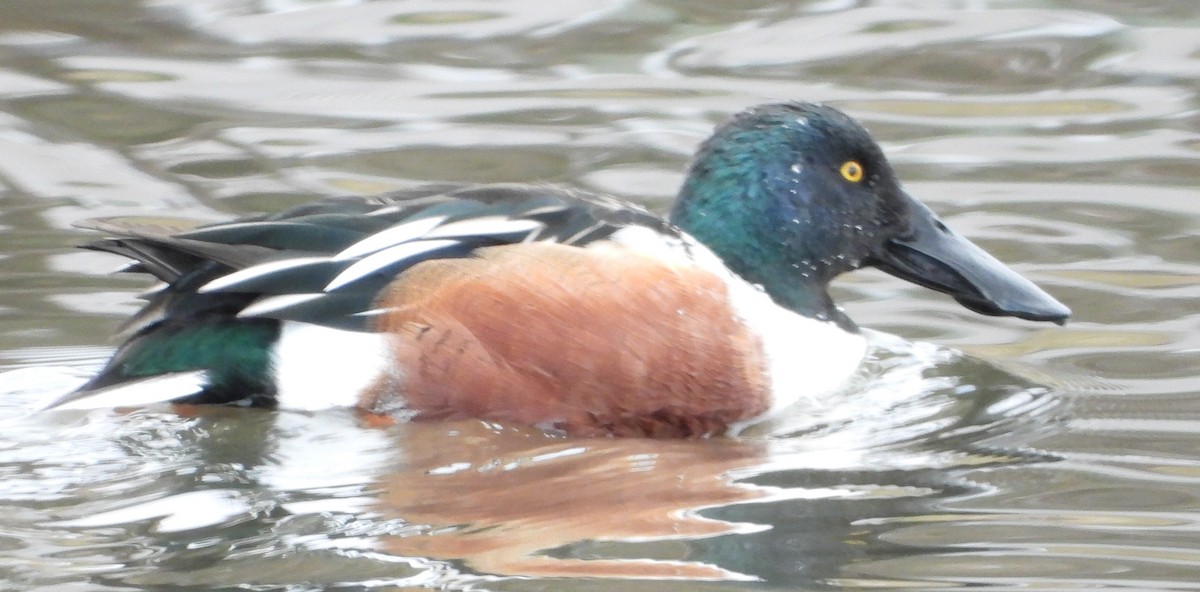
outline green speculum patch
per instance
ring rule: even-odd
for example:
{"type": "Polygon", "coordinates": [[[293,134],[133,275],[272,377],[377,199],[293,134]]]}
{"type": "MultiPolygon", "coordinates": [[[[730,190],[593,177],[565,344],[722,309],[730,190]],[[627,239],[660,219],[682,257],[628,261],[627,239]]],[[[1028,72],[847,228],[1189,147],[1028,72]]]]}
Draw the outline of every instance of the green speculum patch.
{"type": "Polygon", "coordinates": [[[207,385],[203,393],[188,398],[188,402],[220,403],[251,399],[273,398],[274,388],[271,379],[271,348],[279,334],[279,322],[266,319],[226,319],[215,322],[210,321],[190,323],[169,322],[159,325],[130,341],[119,351],[110,364],[88,387],[97,388],[132,379],[170,373],[202,370],[207,373],[207,385]]]}

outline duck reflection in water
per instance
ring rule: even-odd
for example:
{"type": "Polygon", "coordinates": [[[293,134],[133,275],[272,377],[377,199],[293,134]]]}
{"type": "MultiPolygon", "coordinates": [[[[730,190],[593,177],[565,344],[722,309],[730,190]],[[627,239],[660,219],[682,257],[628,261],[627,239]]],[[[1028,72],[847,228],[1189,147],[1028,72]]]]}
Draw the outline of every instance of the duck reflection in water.
{"type": "Polygon", "coordinates": [[[400,431],[404,461],[384,482],[379,502],[382,512],[428,528],[421,535],[389,538],[384,543],[389,552],[401,555],[463,562],[475,571],[504,575],[555,577],[677,578],[701,580],[745,580],[754,578],[701,561],[688,560],[688,548],[681,541],[762,530],[765,526],[706,518],[700,512],[705,508],[777,498],[777,490],[736,482],[731,474],[765,462],[768,442],[747,440],[685,441],[633,439],[553,439],[534,429],[500,428],[476,421],[444,423],[417,423],[395,426],[400,431]],[[638,549],[662,555],[658,558],[610,559],[555,558],[544,552],[588,541],[656,541],[664,544],[638,549]]]}

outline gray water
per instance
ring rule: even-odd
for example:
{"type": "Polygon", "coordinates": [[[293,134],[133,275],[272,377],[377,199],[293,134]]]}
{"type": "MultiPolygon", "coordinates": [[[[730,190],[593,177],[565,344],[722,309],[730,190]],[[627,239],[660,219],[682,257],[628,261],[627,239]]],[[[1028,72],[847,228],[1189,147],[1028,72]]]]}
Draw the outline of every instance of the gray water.
{"type": "Polygon", "coordinates": [[[1192,0],[957,1],[909,2],[454,1],[0,0],[0,588],[7,590],[868,590],[1200,590],[1200,238],[1200,5],[1192,0]],[[867,123],[910,188],[954,226],[1066,302],[1077,314],[1067,328],[976,316],[943,297],[872,271],[840,279],[835,294],[860,324],[874,329],[872,354],[851,392],[744,438],[694,442],[556,439],[516,428],[473,423],[376,427],[348,412],[313,414],[218,409],[195,416],[164,408],[29,415],[29,409],[86,378],[112,350],[111,337],[146,285],[140,278],[109,274],[121,261],[72,248],[89,237],[70,223],[90,216],[166,214],[215,219],[282,208],[325,195],[382,192],[432,181],[546,181],[604,191],[660,209],[668,203],[690,154],[715,123],[746,106],[780,98],[831,102],[867,123]]]}

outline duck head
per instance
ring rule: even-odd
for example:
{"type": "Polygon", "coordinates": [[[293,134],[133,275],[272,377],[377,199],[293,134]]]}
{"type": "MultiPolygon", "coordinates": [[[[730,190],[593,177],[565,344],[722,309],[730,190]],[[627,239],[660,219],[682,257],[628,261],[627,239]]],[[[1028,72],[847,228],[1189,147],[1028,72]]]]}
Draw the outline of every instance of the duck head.
{"type": "Polygon", "coordinates": [[[827,106],[801,103],[763,105],[743,112],[721,127],[700,147],[669,218],[672,222],[712,249],[730,269],[748,281],[761,285],[776,302],[798,313],[854,327],[833,303],[826,288],[838,274],[872,265],[900,278],[950,295],[967,308],[980,313],[1064,323],[1071,310],[946,225],[930,209],[903,190],[879,146],[862,126],[840,111],[827,106]]]}

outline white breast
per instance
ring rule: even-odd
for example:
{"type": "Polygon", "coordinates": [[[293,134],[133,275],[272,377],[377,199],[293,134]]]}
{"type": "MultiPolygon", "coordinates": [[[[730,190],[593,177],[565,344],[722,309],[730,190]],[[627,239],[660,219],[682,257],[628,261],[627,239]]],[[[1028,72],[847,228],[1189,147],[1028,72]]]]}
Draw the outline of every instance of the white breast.
{"type": "Polygon", "coordinates": [[[862,335],[846,331],[834,323],[801,316],[776,304],[760,287],[749,283],[729,271],[713,252],[687,235],[677,238],[663,235],[648,228],[631,226],[617,231],[609,238],[609,242],[682,265],[698,265],[721,277],[728,287],[730,299],[735,311],[752,333],[760,337],[767,362],[772,399],[771,407],[765,414],[731,428],[731,433],[758,422],[766,420],[789,408],[807,401],[815,402],[843,387],[860,365],[866,352],[868,342],[862,335]]]}

